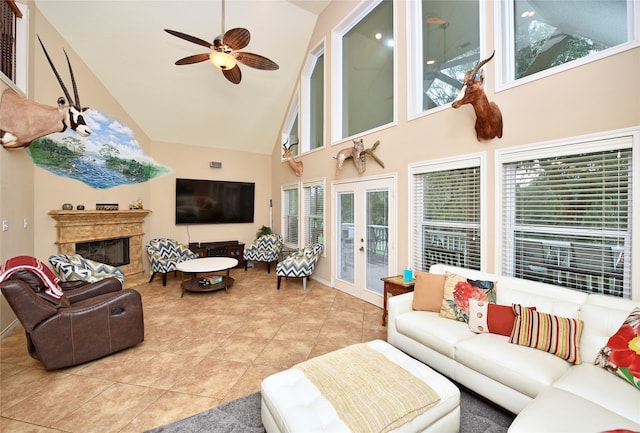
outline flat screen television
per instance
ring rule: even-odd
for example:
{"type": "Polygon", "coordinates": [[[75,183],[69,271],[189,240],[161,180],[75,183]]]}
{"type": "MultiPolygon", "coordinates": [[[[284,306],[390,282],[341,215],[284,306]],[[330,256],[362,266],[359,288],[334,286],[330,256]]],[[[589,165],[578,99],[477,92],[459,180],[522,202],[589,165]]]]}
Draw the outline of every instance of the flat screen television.
{"type": "Polygon", "coordinates": [[[175,216],[176,224],[213,224],[236,223],[254,223],[255,183],[244,182],[186,179],[177,178],[176,183],[176,212],[175,216]]]}

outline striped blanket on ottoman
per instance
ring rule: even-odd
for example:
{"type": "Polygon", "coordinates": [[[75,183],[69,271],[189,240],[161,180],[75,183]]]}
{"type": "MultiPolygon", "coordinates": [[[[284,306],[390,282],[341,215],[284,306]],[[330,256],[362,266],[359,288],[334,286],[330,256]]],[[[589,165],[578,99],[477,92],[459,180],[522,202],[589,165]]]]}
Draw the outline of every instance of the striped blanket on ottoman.
{"type": "Polygon", "coordinates": [[[288,370],[272,375],[262,382],[262,418],[267,432],[337,431],[346,432],[390,432],[402,427],[402,431],[457,431],[459,427],[459,391],[451,382],[428,367],[411,358],[379,339],[365,344],[356,344],[301,363],[288,370]]]}

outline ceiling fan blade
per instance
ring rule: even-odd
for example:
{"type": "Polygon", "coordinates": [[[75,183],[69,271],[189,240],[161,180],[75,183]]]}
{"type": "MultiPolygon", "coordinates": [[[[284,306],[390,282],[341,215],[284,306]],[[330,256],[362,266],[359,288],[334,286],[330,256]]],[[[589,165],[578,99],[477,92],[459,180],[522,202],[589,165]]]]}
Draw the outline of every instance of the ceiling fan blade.
{"type": "Polygon", "coordinates": [[[266,70],[278,70],[279,66],[271,60],[263,56],[257,54],[246,52],[237,52],[233,54],[237,61],[246,65],[257,69],[266,70]]]}
{"type": "Polygon", "coordinates": [[[172,35],[177,37],[188,41],[208,48],[213,49],[213,45],[209,42],[205,41],[201,39],[184,33],[172,30],[166,29],[165,30],[166,32],[172,35]]]}
{"type": "Polygon", "coordinates": [[[231,82],[235,84],[239,84],[241,80],[242,76],[240,69],[237,64],[232,68],[227,70],[222,70],[223,75],[231,82]]]}
{"type": "Polygon", "coordinates": [[[243,28],[234,28],[229,30],[224,34],[222,39],[223,43],[233,50],[237,50],[241,49],[245,47],[249,44],[250,40],[250,33],[247,29],[243,28]]]}
{"type": "Polygon", "coordinates": [[[206,53],[202,54],[199,54],[188,56],[179,60],[174,63],[177,65],[183,65],[192,64],[204,61],[209,60],[209,58],[210,54],[206,53]]]}

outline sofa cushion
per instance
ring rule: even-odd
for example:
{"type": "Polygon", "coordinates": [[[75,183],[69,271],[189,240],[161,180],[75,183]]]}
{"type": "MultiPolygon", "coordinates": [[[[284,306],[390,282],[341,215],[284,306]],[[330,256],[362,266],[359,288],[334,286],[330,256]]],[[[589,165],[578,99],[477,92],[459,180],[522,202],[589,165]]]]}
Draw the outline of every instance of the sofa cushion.
{"type": "Polygon", "coordinates": [[[635,387],[640,389],[640,307],[636,307],[624,321],[621,327],[608,340],[607,344],[601,350],[597,357],[594,364],[603,368],[621,378],[635,387]]]}
{"type": "Polygon", "coordinates": [[[445,276],[440,274],[434,274],[426,272],[416,272],[414,287],[413,308],[415,310],[439,312],[443,298],[443,292],[444,288],[445,276]]]}
{"type": "Polygon", "coordinates": [[[579,344],[584,323],[582,320],[562,317],[535,311],[531,309],[515,304],[513,308],[516,318],[509,342],[517,344],[527,346],[542,350],[553,354],[574,364],[581,364],[579,344]]]}
{"type": "Polygon", "coordinates": [[[469,309],[468,300],[473,299],[482,300],[495,303],[496,299],[495,285],[493,281],[468,279],[467,277],[447,271],[445,274],[445,279],[443,299],[440,311],[440,315],[446,318],[453,319],[464,322],[468,322],[468,317],[469,309]]]}
{"type": "Polygon", "coordinates": [[[532,398],[549,386],[570,368],[570,364],[563,360],[546,352],[523,346],[509,344],[508,337],[495,334],[485,333],[481,334],[474,334],[473,338],[459,341],[455,350],[455,360],[479,373],[499,382],[532,398]]]}
{"type": "Polygon", "coordinates": [[[568,391],[633,421],[640,425],[640,396],[638,390],[599,367],[589,363],[585,362],[578,366],[573,366],[554,383],[553,387],[568,391]]]}
{"type": "Polygon", "coordinates": [[[467,324],[462,322],[456,321],[441,317],[439,313],[423,311],[411,311],[397,316],[395,326],[398,332],[450,358],[454,358],[456,346],[460,341],[473,337],[477,335],[470,331],[467,324]]]}
{"type": "Polygon", "coordinates": [[[624,429],[632,431],[640,431],[640,425],[627,418],[617,414],[576,394],[555,387],[551,387],[544,391],[531,403],[520,412],[509,428],[509,433],[532,432],[600,432],[613,429],[624,429]]]}

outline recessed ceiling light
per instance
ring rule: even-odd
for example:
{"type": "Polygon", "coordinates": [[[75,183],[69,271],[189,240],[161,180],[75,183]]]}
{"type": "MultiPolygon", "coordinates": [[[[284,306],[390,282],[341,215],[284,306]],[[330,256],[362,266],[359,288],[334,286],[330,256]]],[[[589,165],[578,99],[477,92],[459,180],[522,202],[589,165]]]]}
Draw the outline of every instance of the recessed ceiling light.
{"type": "Polygon", "coordinates": [[[375,34],[375,39],[380,40],[382,38],[382,34],[378,32],[378,33],[375,34]]]}
{"type": "Polygon", "coordinates": [[[430,65],[435,64],[435,60],[429,60],[425,63],[428,65],[430,65]]]}
{"type": "Polygon", "coordinates": [[[523,18],[531,17],[535,15],[535,12],[533,11],[526,11],[522,13],[521,16],[523,18]]]}

